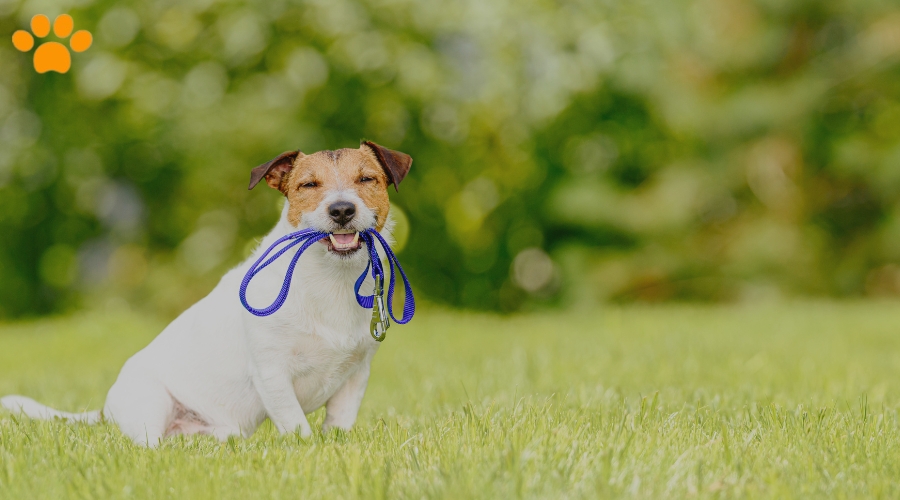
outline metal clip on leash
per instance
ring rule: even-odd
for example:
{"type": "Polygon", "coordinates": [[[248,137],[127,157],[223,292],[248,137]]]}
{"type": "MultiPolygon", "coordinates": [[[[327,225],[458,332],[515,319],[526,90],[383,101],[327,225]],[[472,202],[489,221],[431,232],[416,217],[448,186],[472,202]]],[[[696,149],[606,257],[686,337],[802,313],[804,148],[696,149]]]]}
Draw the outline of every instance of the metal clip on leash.
{"type": "Polygon", "coordinates": [[[372,318],[370,325],[370,332],[374,340],[381,342],[385,339],[387,330],[390,326],[390,319],[384,303],[384,289],[383,284],[384,280],[382,275],[377,275],[375,279],[374,298],[374,302],[372,318]]]}

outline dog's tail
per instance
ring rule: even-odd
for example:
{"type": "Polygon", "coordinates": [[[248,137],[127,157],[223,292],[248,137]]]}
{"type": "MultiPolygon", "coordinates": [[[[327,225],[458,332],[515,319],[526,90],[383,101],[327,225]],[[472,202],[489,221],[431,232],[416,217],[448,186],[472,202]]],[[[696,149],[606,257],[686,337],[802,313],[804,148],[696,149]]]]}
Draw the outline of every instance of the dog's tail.
{"type": "Polygon", "coordinates": [[[65,420],[90,424],[98,423],[102,419],[102,415],[101,411],[91,411],[79,413],[73,413],[58,411],[37,402],[32,399],[22,396],[13,395],[0,398],[0,405],[10,411],[16,413],[20,413],[34,419],[49,420],[56,418],[66,419],[65,420]]]}

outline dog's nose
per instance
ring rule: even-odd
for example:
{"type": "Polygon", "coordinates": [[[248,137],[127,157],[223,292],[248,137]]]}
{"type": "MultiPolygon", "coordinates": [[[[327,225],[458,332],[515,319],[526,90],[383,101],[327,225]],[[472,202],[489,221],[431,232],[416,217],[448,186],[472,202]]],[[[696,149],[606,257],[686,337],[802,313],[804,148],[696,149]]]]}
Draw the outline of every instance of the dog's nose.
{"type": "Polygon", "coordinates": [[[328,213],[332,220],[341,225],[345,225],[352,220],[356,212],[356,206],[352,203],[343,201],[341,202],[336,202],[328,206],[328,213]]]}

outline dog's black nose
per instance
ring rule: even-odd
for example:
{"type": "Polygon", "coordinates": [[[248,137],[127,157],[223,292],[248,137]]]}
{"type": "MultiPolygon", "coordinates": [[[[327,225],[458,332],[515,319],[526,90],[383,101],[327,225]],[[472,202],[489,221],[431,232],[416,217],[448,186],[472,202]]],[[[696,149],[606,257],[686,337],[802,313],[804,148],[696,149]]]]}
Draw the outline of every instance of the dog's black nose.
{"type": "Polygon", "coordinates": [[[356,214],[356,208],[354,204],[349,202],[342,201],[340,202],[335,202],[328,207],[329,216],[337,223],[343,226],[350,222],[356,214]]]}

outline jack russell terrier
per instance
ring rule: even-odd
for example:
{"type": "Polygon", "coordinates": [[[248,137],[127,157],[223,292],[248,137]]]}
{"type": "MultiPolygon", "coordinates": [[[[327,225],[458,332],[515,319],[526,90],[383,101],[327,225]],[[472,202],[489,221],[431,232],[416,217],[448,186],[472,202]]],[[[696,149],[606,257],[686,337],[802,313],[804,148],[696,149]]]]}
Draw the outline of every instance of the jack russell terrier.
{"type": "MultiPolygon", "coordinates": [[[[322,151],[307,156],[299,151],[286,152],[251,171],[250,190],[263,179],[269,186],[282,192],[286,200],[279,222],[250,257],[225,275],[211,293],[181,314],[157,338],[126,362],[108,395],[103,411],[75,413],[59,412],[20,395],[0,398],[3,407],[39,419],[61,418],[94,424],[104,418],[117,424],[123,433],[141,445],[156,446],[165,437],[180,434],[206,434],[224,440],[233,435],[249,437],[268,416],[281,434],[297,432],[306,439],[313,432],[305,415],[325,405],[327,414],[321,430],[352,428],[368,383],[371,361],[379,345],[369,334],[371,311],[358,306],[353,285],[370,260],[358,233],[371,229],[390,231],[388,185],[398,186],[410,169],[412,157],[366,141],[357,149],[322,151]],[[252,315],[240,304],[237,292],[243,276],[267,247],[285,235],[307,227],[331,235],[309,249],[298,264],[297,275],[303,286],[293,287],[280,311],[264,318],[252,315]]],[[[259,275],[247,292],[248,300],[258,303],[269,299],[280,289],[288,263],[284,260],[272,264],[273,269],[259,275]]]]}

